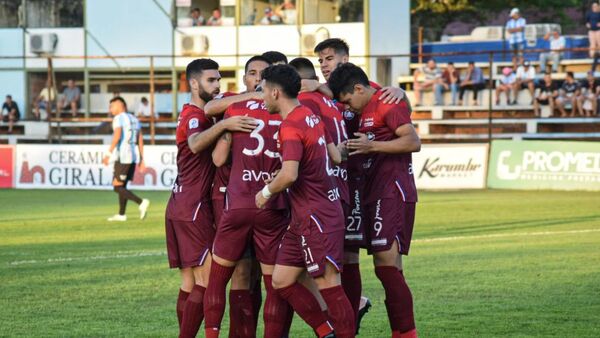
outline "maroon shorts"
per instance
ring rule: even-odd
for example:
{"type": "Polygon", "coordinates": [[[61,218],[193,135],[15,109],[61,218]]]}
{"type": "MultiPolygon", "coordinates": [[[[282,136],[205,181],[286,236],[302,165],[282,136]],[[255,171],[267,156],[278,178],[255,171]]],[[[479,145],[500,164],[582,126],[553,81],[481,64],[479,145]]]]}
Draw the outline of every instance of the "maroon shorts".
{"type": "Polygon", "coordinates": [[[209,201],[208,203],[202,203],[195,214],[195,219],[191,221],[172,220],[168,217],[165,218],[166,237],[167,249],[169,264],[170,268],[185,268],[199,266],[203,264],[213,244],[215,233],[212,211],[209,201]]]}
{"type": "Polygon", "coordinates": [[[214,223],[217,227],[220,224],[222,215],[225,208],[225,200],[224,198],[222,199],[212,199],[212,210],[214,219],[214,223]]]}
{"type": "Polygon", "coordinates": [[[342,270],[342,266],[344,247],[344,230],[342,229],[327,233],[321,232],[318,218],[317,220],[312,214],[300,224],[293,225],[286,231],[277,254],[277,264],[287,266],[306,267],[307,271],[313,278],[321,276],[325,273],[326,263],[329,261],[340,273],[342,270]]]}
{"type": "Polygon", "coordinates": [[[345,241],[344,246],[346,251],[358,252],[358,249],[366,247],[365,237],[365,224],[358,189],[350,190],[350,198],[351,202],[350,204],[342,203],[342,205],[346,222],[345,225],[345,241]]]}
{"type": "Polygon", "coordinates": [[[248,252],[247,248],[252,244],[258,261],[264,264],[270,265],[274,265],[276,260],[278,247],[289,223],[288,210],[252,209],[231,209],[224,211],[220,224],[217,226],[217,230],[213,247],[213,253],[219,257],[231,261],[238,261],[248,252]]]}
{"type": "Polygon", "coordinates": [[[365,222],[367,242],[367,248],[369,253],[386,251],[390,249],[394,241],[398,241],[399,252],[404,255],[408,255],[411,241],[414,224],[416,203],[410,203],[404,202],[399,198],[384,198],[365,206],[365,222]]]}

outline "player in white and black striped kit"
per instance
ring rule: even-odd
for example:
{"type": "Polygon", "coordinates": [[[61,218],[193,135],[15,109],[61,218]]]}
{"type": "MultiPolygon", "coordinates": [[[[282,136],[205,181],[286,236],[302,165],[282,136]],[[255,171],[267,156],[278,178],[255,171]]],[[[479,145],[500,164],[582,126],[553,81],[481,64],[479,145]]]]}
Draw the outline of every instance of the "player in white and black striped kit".
{"type": "Polygon", "coordinates": [[[129,190],[127,190],[127,184],[134,176],[136,164],[143,168],[143,140],[140,124],[136,117],[127,112],[126,103],[122,97],[114,97],[110,102],[109,110],[113,117],[112,127],[113,129],[113,138],[109,149],[103,159],[103,163],[107,166],[111,158],[114,159],[114,169],[113,188],[119,197],[119,213],[109,218],[108,221],[127,221],[125,213],[127,200],[132,200],[139,205],[140,219],[144,219],[150,202],[146,199],[142,199],[129,190]]]}

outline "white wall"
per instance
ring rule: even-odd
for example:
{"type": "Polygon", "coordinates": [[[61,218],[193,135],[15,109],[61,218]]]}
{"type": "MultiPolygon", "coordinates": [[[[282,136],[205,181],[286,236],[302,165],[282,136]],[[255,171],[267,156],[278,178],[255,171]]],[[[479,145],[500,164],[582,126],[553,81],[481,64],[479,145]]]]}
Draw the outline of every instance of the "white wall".
{"type": "MultiPolygon", "coordinates": [[[[27,56],[38,56],[31,52],[31,47],[29,42],[30,36],[37,34],[44,34],[53,33],[58,36],[58,41],[54,55],[57,56],[84,56],[84,28],[33,28],[28,30],[25,36],[25,51],[27,56]]],[[[65,59],[55,58],[53,61],[53,68],[79,68],[84,66],[84,59],[65,59]]],[[[47,60],[43,58],[39,59],[27,59],[26,64],[27,68],[47,68],[47,60]]]]}

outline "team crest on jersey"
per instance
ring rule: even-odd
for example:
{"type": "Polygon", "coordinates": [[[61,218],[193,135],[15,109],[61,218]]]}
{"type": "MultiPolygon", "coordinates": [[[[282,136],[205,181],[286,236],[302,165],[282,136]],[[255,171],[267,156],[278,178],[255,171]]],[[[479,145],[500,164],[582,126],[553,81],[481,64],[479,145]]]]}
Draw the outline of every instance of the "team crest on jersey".
{"type": "Polygon", "coordinates": [[[316,115],[312,114],[314,115],[306,116],[305,121],[310,128],[314,128],[315,125],[319,124],[320,120],[319,119],[316,115]]]}
{"type": "Polygon", "coordinates": [[[343,115],[346,120],[350,120],[354,119],[355,115],[355,113],[349,110],[345,110],[343,113],[343,115]]]}
{"type": "Polygon", "coordinates": [[[199,120],[196,118],[192,118],[194,119],[190,119],[188,123],[189,129],[193,129],[198,127],[199,125],[199,120]]]}
{"type": "Polygon", "coordinates": [[[372,132],[367,132],[366,135],[368,139],[369,140],[371,141],[375,139],[375,134],[372,132]]]}

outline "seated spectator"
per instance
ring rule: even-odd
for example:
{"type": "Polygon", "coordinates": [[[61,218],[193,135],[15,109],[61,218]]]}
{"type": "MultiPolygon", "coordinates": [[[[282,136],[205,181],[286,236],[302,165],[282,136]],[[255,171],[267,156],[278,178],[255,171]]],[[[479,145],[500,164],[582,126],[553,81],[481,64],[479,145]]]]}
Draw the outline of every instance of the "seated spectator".
{"type": "Polygon", "coordinates": [[[78,109],[80,108],[80,99],[81,93],[79,88],[75,85],[74,81],[70,79],[67,86],[63,91],[62,96],[59,101],[58,106],[58,110],[59,114],[63,110],[70,108],[73,117],[77,116],[78,109]]]}
{"type": "Polygon", "coordinates": [[[555,101],[557,107],[561,114],[561,117],[567,117],[568,115],[565,109],[571,108],[571,116],[574,116],[577,110],[578,106],[577,97],[580,91],[579,84],[575,81],[573,72],[567,72],[566,80],[559,91],[559,94],[555,101]]]}
{"type": "Polygon", "coordinates": [[[192,19],[192,26],[204,26],[206,23],[205,19],[201,14],[201,12],[199,8],[195,8],[191,10],[190,16],[192,19]]]}
{"type": "Polygon", "coordinates": [[[577,99],[578,103],[578,111],[581,116],[586,116],[590,117],[597,114],[597,102],[600,91],[600,81],[594,78],[594,74],[591,71],[587,73],[587,78],[581,82],[580,89],[580,94],[577,99]]]}
{"type": "MultiPolygon", "coordinates": [[[[143,117],[147,118],[152,116],[151,107],[147,98],[142,96],[141,101],[136,110],[135,115],[138,117],[143,117]]],[[[158,118],[158,114],[156,112],[153,117],[158,118]]]]}
{"type": "Polygon", "coordinates": [[[284,0],[284,2],[278,7],[277,7],[275,11],[276,15],[280,17],[285,24],[296,24],[296,20],[297,14],[295,6],[292,0],[284,0]]]}
{"type": "Polygon", "coordinates": [[[516,81],[516,77],[514,73],[510,67],[505,67],[503,69],[501,78],[498,81],[496,89],[496,100],[495,104],[500,106],[500,95],[503,91],[506,96],[506,101],[507,105],[511,105],[510,96],[511,90],[513,89],[516,81]]]}
{"type": "Polygon", "coordinates": [[[252,12],[246,19],[245,25],[254,25],[256,19],[257,13],[257,9],[255,8],[254,7],[252,12]]]}
{"type": "Polygon", "coordinates": [[[534,98],[535,85],[534,83],[536,74],[535,72],[535,68],[531,66],[529,61],[525,61],[522,65],[518,67],[516,74],[516,80],[514,84],[514,97],[513,104],[517,104],[518,98],[519,93],[521,89],[529,89],[530,94],[531,98],[531,104],[533,104],[534,98]]]}
{"type": "Polygon", "coordinates": [[[565,48],[566,44],[565,38],[561,36],[558,30],[554,29],[551,33],[547,33],[544,38],[546,40],[550,42],[550,46],[551,52],[546,52],[540,53],[540,69],[541,73],[545,73],[547,64],[549,60],[552,60],[552,72],[556,73],[559,68],[560,61],[562,54],[561,50],[565,48]]]}
{"type": "Polygon", "coordinates": [[[459,73],[452,62],[449,62],[441,77],[441,85],[436,85],[435,90],[435,101],[438,103],[444,104],[443,99],[443,92],[450,90],[451,92],[451,99],[452,105],[456,105],[456,101],[458,93],[459,84],[460,82],[459,73]]]}
{"type": "Polygon", "coordinates": [[[14,123],[20,119],[20,114],[18,106],[16,102],[12,100],[12,95],[7,95],[2,107],[2,121],[8,124],[8,133],[12,135],[14,123]]]}
{"type": "Polygon", "coordinates": [[[207,25],[212,26],[221,26],[222,24],[222,17],[221,12],[219,8],[215,8],[212,13],[211,17],[208,19],[207,24],[207,25]]]}
{"type": "Polygon", "coordinates": [[[264,17],[261,19],[260,24],[263,25],[267,25],[280,24],[282,23],[282,19],[272,11],[271,7],[267,7],[264,11],[264,17]]]}
{"type": "Polygon", "coordinates": [[[478,91],[485,89],[485,83],[482,70],[478,66],[477,68],[472,60],[468,65],[467,73],[464,79],[460,82],[460,86],[459,99],[458,105],[462,105],[465,91],[468,90],[474,91],[473,92],[474,105],[479,105],[478,98],[478,91]]]}
{"type": "Polygon", "coordinates": [[[558,87],[557,83],[552,80],[550,72],[546,72],[543,79],[539,84],[537,93],[535,97],[534,104],[534,112],[537,117],[541,116],[540,115],[540,106],[545,105],[549,105],[551,110],[551,114],[554,115],[554,102],[558,94],[558,87]]]}
{"type": "MultiPolygon", "coordinates": [[[[414,81],[413,83],[416,101],[415,106],[421,106],[422,95],[423,91],[428,90],[434,90],[436,85],[440,85],[442,72],[437,66],[435,61],[431,58],[427,63],[427,65],[419,69],[415,70],[414,75],[414,81]],[[420,75],[423,75],[424,79],[419,79],[420,75]]],[[[442,103],[438,102],[435,102],[436,105],[442,103]]]]}
{"type": "Polygon", "coordinates": [[[33,103],[34,107],[34,114],[36,119],[40,121],[40,109],[46,110],[46,119],[50,115],[52,108],[55,107],[55,102],[57,95],[56,90],[53,86],[51,91],[48,87],[45,87],[39,94],[36,98],[33,103]]]}

